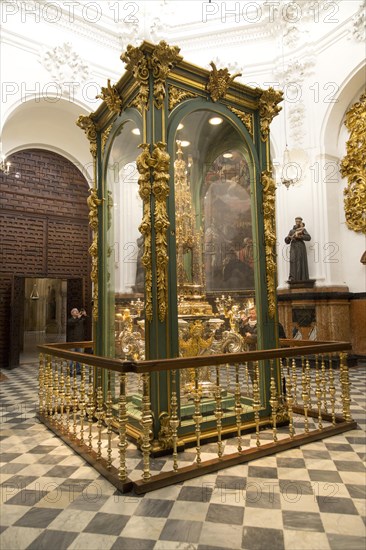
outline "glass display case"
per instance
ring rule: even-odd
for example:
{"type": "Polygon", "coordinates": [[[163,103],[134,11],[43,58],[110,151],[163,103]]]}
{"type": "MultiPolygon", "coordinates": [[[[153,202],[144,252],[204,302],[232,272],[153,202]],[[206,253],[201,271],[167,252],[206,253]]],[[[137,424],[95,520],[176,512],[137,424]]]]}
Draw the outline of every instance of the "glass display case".
{"type": "MultiPolygon", "coordinates": [[[[246,351],[249,345],[241,328],[249,319],[249,310],[255,307],[257,318],[256,349],[274,348],[278,341],[276,323],[275,222],[274,190],[269,153],[269,124],[280,109],[281,92],[249,88],[237,82],[227,69],[218,69],[212,62],[210,71],[184,62],[177,47],[171,47],[164,42],[155,45],[144,42],[140,47],[129,46],[121,56],[127,68],[119,82],[102,89],[103,104],[88,117],[80,117],[78,123],[89,138],[95,163],[95,186],[91,191],[89,208],[94,240],[90,250],[93,261],[92,277],[94,285],[94,332],[97,354],[130,361],[184,357],[246,351]]],[[[154,421],[154,438],[158,440],[165,417],[169,415],[169,373],[162,372],[151,377],[151,398],[154,421]]],[[[189,369],[177,376],[181,433],[188,434],[192,427],[184,424],[185,412],[192,407],[192,378],[189,369]]],[[[129,401],[130,433],[138,435],[138,404],[141,399],[141,380],[130,378],[129,401]]],[[[207,401],[204,421],[209,429],[211,418],[210,401],[214,392],[213,371],[208,367],[200,376],[201,392],[207,401]]],[[[228,355],[223,422],[229,425],[234,412],[232,393],[234,376],[228,355]]],[[[251,367],[247,364],[242,382],[243,423],[252,413],[251,367]]],[[[264,381],[261,391],[264,397],[269,388],[264,381]]],[[[113,399],[119,398],[117,388],[113,399]]]]}

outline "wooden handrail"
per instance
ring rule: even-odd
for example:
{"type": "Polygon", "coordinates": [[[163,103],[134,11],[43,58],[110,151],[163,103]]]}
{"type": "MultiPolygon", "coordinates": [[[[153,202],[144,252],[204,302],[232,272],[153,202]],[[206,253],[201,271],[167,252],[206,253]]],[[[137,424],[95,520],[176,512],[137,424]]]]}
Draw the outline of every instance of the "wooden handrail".
{"type": "Polygon", "coordinates": [[[88,348],[93,348],[93,342],[73,342],[38,345],[39,351],[48,355],[55,355],[62,358],[88,364],[90,366],[103,368],[118,372],[150,373],[176,369],[196,368],[220,365],[228,363],[241,363],[249,361],[260,361],[278,358],[295,357],[301,355],[305,356],[326,353],[351,351],[352,347],[350,342],[322,342],[290,340],[283,340],[284,343],[291,343],[291,347],[284,347],[276,349],[249,351],[249,352],[231,353],[190,357],[182,357],[166,359],[154,359],[134,362],[82,353],[67,351],[68,349],[77,347],[88,348]]]}

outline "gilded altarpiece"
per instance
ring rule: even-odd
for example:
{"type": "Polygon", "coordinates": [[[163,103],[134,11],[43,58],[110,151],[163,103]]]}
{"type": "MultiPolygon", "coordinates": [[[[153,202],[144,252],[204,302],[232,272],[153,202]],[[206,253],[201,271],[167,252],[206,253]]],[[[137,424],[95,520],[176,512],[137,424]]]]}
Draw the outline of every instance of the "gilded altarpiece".
{"type": "MultiPolygon", "coordinates": [[[[246,87],[225,69],[219,69],[212,63],[209,69],[199,68],[183,60],[177,46],[171,47],[163,41],[156,45],[144,42],[140,47],[129,46],[121,56],[126,71],[116,84],[108,83],[99,96],[103,101],[97,111],[79,121],[91,143],[96,161],[96,178],[90,201],[92,227],[95,233],[92,250],[93,262],[95,340],[97,354],[132,361],[228,353],[227,366],[228,383],[221,396],[223,427],[241,420],[244,425],[253,421],[252,372],[247,370],[248,393],[242,398],[239,414],[234,405],[233,387],[230,383],[230,352],[246,351],[248,345],[239,327],[254,305],[257,315],[257,349],[269,349],[277,346],[274,185],[269,154],[269,124],[281,108],[282,92],[246,87]]],[[[161,372],[152,376],[150,383],[153,423],[153,439],[157,447],[169,447],[170,388],[177,387],[178,435],[189,438],[195,427],[184,420],[194,408],[194,374],[188,369],[182,374],[161,372]]],[[[138,439],[141,430],[138,410],[141,403],[143,379],[130,376],[128,391],[129,434],[138,439]]],[[[199,377],[199,391],[204,400],[202,431],[207,434],[212,427],[212,401],[215,396],[214,372],[207,368],[199,377]]],[[[256,389],[261,415],[266,416],[270,398],[269,365],[259,364],[254,368],[262,370],[261,387],[256,389]]],[[[118,400],[118,388],[112,390],[114,403],[118,400]]]]}

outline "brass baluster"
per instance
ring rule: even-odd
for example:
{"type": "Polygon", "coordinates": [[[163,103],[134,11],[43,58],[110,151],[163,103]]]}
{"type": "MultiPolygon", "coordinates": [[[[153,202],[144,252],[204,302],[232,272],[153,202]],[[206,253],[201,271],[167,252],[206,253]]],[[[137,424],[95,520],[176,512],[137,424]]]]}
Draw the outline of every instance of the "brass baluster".
{"type": "Polygon", "coordinates": [[[128,419],[127,412],[126,385],[126,373],[120,373],[119,378],[120,393],[119,398],[119,441],[118,445],[119,453],[119,461],[118,476],[119,480],[123,481],[127,479],[126,460],[126,450],[128,445],[126,435],[126,428],[128,419]]]}
{"type": "Polygon", "coordinates": [[[330,400],[331,408],[332,424],[335,425],[336,423],[335,415],[336,389],[334,385],[334,376],[332,362],[332,357],[330,353],[329,355],[329,388],[330,400]]]}
{"type": "Polygon", "coordinates": [[[259,418],[260,420],[259,412],[261,404],[260,401],[260,379],[259,364],[257,360],[255,363],[255,368],[253,386],[253,406],[255,423],[256,431],[256,444],[258,448],[260,444],[260,440],[259,433],[260,433],[259,426],[259,418]]]}
{"type": "Polygon", "coordinates": [[[66,364],[66,386],[65,397],[66,419],[66,433],[69,434],[70,432],[70,419],[71,397],[71,385],[70,370],[70,366],[68,362],[66,364]]]}
{"type": "Polygon", "coordinates": [[[52,356],[48,356],[47,367],[48,374],[47,379],[47,403],[48,415],[51,423],[54,421],[53,414],[53,394],[52,396],[53,390],[53,365],[52,356]]]}
{"type": "Polygon", "coordinates": [[[61,360],[60,369],[59,385],[60,407],[60,428],[63,432],[64,428],[64,416],[65,394],[65,384],[64,371],[63,360],[61,360]]]}
{"type": "Polygon", "coordinates": [[[347,423],[348,422],[352,422],[353,420],[351,413],[350,406],[351,401],[350,396],[350,389],[349,372],[347,362],[347,354],[343,353],[340,353],[340,380],[342,391],[341,389],[341,394],[343,415],[347,423]]]}
{"type": "Polygon", "coordinates": [[[85,397],[86,393],[85,379],[86,373],[86,367],[84,363],[81,364],[81,370],[80,393],[79,407],[80,413],[80,445],[85,445],[84,436],[84,423],[86,407],[86,401],[85,397]]]}
{"type": "Polygon", "coordinates": [[[324,356],[322,353],[321,358],[321,376],[322,394],[323,408],[326,414],[328,412],[327,405],[327,381],[325,363],[324,356]]]}
{"type": "Polygon", "coordinates": [[[150,436],[153,424],[151,409],[150,396],[150,378],[149,373],[142,373],[143,395],[143,407],[141,423],[142,427],[142,443],[141,447],[143,454],[143,480],[147,481],[151,478],[150,465],[150,455],[151,447],[150,436]]]}
{"type": "Polygon", "coordinates": [[[73,414],[73,430],[72,437],[76,439],[77,435],[77,424],[78,402],[78,394],[77,377],[75,365],[74,364],[73,374],[72,395],[72,401],[71,399],[73,414]]]}
{"type": "Polygon", "coordinates": [[[177,444],[178,440],[177,431],[179,426],[178,407],[177,395],[176,386],[176,370],[171,370],[171,402],[170,407],[171,407],[169,424],[171,429],[172,436],[173,450],[173,470],[176,471],[178,470],[178,463],[177,444]]]}
{"type": "Polygon", "coordinates": [[[246,384],[247,390],[247,394],[249,397],[250,393],[249,376],[248,365],[245,361],[244,368],[244,372],[246,384]]]}
{"type": "Polygon", "coordinates": [[[106,407],[106,411],[105,420],[107,427],[107,468],[110,469],[112,465],[112,422],[113,418],[112,409],[112,402],[111,379],[111,372],[108,368],[107,373],[107,390],[106,407]]]}
{"type": "Polygon", "coordinates": [[[270,384],[270,397],[269,402],[271,406],[272,412],[273,439],[274,443],[278,441],[277,432],[277,417],[278,403],[276,383],[275,382],[274,375],[273,358],[270,361],[270,377],[271,375],[270,384]]]}
{"type": "Polygon", "coordinates": [[[291,366],[293,385],[293,403],[296,405],[298,401],[297,400],[297,376],[296,361],[293,357],[291,366]]]}
{"type": "Polygon", "coordinates": [[[97,382],[97,407],[96,411],[97,425],[97,460],[100,460],[102,456],[102,450],[101,452],[102,444],[102,431],[103,425],[102,421],[103,417],[103,400],[102,377],[102,369],[98,367],[97,382]]]}
{"type": "Polygon", "coordinates": [[[53,390],[54,412],[54,416],[55,424],[59,425],[60,421],[59,414],[58,416],[59,402],[58,404],[59,396],[59,387],[58,366],[58,361],[59,360],[55,359],[55,368],[53,380],[53,390]]]}
{"type": "Polygon", "coordinates": [[[307,385],[308,378],[307,377],[306,368],[304,362],[304,358],[303,356],[301,357],[302,373],[301,381],[302,385],[302,391],[301,395],[303,403],[304,413],[305,433],[308,434],[309,432],[309,424],[308,411],[309,405],[308,407],[309,397],[309,391],[307,385]]]}
{"type": "Polygon", "coordinates": [[[237,436],[238,443],[237,448],[238,448],[238,452],[242,451],[242,447],[241,424],[241,416],[243,408],[242,406],[241,399],[240,376],[240,367],[237,362],[235,365],[235,412],[236,416],[237,436]]]}
{"type": "Polygon", "coordinates": [[[286,360],[287,372],[289,373],[288,380],[286,384],[287,393],[286,394],[286,398],[287,408],[289,420],[289,433],[291,440],[294,436],[295,432],[294,428],[293,409],[293,401],[294,403],[293,394],[293,383],[292,385],[293,379],[292,372],[289,365],[289,360],[287,357],[286,360]]]}
{"type": "Polygon", "coordinates": [[[306,384],[308,392],[308,409],[310,409],[312,408],[311,397],[311,374],[310,363],[308,358],[306,358],[305,364],[306,384]]]}
{"type": "Polygon", "coordinates": [[[315,358],[315,387],[316,385],[315,394],[317,400],[318,414],[318,426],[319,430],[323,430],[322,417],[322,396],[321,379],[319,367],[318,355],[316,355],[315,358]]]}
{"type": "Polygon", "coordinates": [[[222,406],[221,392],[220,377],[220,366],[216,366],[216,386],[215,390],[216,408],[215,412],[217,432],[217,439],[218,437],[217,446],[217,453],[219,458],[222,458],[223,453],[222,432],[222,419],[223,415],[222,406]]]}
{"type": "Polygon", "coordinates": [[[194,370],[194,403],[195,411],[194,409],[193,419],[195,422],[196,444],[196,461],[198,465],[201,463],[201,446],[200,442],[201,434],[201,428],[200,426],[202,422],[201,405],[201,398],[199,384],[199,371],[196,367],[194,370]]]}
{"type": "Polygon", "coordinates": [[[93,447],[92,443],[93,437],[92,428],[93,430],[93,419],[95,408],[94,392],[93,377],[93,367],[89,366],[88,379],[88,395],[87,404],[88,426],[88,448],[90,452],[93,447]]]}
{"type": "Polygon", "coordinates": [[[45,405],[46,401],[45,392],[45,358],[43,354],[41,353],[39,357],[39,414],[44,416],[45,412],[45,405]]]}

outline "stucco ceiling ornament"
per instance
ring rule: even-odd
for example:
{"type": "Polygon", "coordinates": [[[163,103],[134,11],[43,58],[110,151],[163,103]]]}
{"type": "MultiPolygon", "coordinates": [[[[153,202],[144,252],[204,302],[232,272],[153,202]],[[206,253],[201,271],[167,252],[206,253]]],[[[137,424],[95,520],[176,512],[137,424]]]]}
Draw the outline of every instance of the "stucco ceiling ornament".
{"type": "Polygon", "coordinates": [[[357,12],[352,19],[352,36],[355,41],[360,42],[365,42],[366,38],[366,0],[363,0],[360,4],[359,8],[357,12]]]}
{"type": "MultiPolygon", "coordinates": [[[[129,3],[130,7],[128,9],[132,10],[134,5],[134,11],[129,13],[123,10],[127,9],[128,5],[124,6],[119,10],[120,20],[118,23],[119,27],[122,23],[123,32],[119,36],[120,49],[125,50],[128,45],[138,46],[145,40],[154,43],[168,37],[168,31],[171,26],[170,20],[177,22],[172,10],[173,5],[166,0],[155,1],[151,0],[149,2],[129,3]]],[[[116,10],[116,2],[109,2],[111,9],[116,10]]]]}
{"type": "Polygon", "coordinates": [[[312,74],[315,61],[312,57],[302,62],[296,60],[288,62],[287,66],[283,66],[274,71],[274,79],[278,81],[281,89],[286,89],[286,98],[293,101],[297,100],[288,110],[288,121],[290,130],[290,134],[294,141],[299,144],[303,142],[303,138],[304,134],[302,129],[305,116],[305,109],[303,101],[297,99],[300,94],[301,98],[301,88],[307,76],[312,74]]]}
{"type": "Polygon", "coordinates": [[[75,88],[79,87],[84,82],[88,80],[90,71],[88,66],[78,54],[74,51],[71,43],[67,42],[59,46],[57,46],[42,53],[40,61],[42,65],[50,74],[52,78],[61,88],[64,93],[70,93],[70,83],[75,88]]]}

